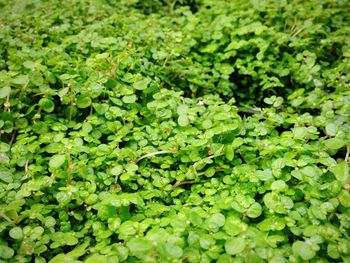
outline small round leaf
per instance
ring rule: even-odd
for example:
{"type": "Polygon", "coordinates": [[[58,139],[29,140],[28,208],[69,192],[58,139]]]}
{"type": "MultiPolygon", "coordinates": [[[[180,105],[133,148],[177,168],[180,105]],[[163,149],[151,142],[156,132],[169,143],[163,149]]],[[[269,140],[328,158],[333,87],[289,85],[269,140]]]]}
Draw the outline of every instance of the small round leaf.
{"type": "Polygon", "coordinates": [[[16,227],[12,228],[9,232],[10,237],[14,239],[22,239],[23,237],[23,232],[21,228],[19,227],[16,227]]]}
{"type": "Polygon", "coordinates": [[[178,124],[183,127],[188,125],[189,123],[189,121],[186,115],[180,115],[178,119],[178,124]]]}
{"type": "Polygon", "coordinates": [[[247,216],[251,218],[256,218],[260,216],[262,212],[262,208],[260,204],[256,202],[255,203],[251,205],[247,211],[247,216]]]}
{"type": "Polygon", "coordinates": [[[183,251],[181,247],[171,244],[166,244],[165,246],[165,250],[167,254],[170,258],[175,258],[173,259],[179,258],[183,255],[183,251]]]}
{"type": "Polygon", "coordinates": [[[77,96],[76,100],[76,104],[78,108],[86,108],[90,106],[92,102],[90,97],[83,95],[79,95],[81,96],[77,96]]]}
{"type": "Polygon", "coordinates": [[[138,90],[142,90],[146,89],[151,81],[152,80],[148,78],[144,78],[143,80],[138,81],[133,84],[133,87],[138,90]]]}
{"type": "Polygon", "coordinates": [[[46,98],[42,98],[39,102],[39,104],[40,108],[49,113],[51,113],[54,109],[55,106],[53,102],[50,100],[46,98]]]}
{"type": "Polygon", "coordinates": [[[52,168],[57,168],[61,166],[65,161],[65,155],[55,155],[53,156],[52,156],[49,162],[49,166],[52,168]]]}
{"type": "Polygon", "coordinates": [[[123,166],[121,165],[117,165],[113,167],[110,171],[112,175],[116,176],[120,175],[123,171],[123,166]]]}
{"type": "Polygon", "coordinates": [[[293,253],[299,256],[304,260],[311,260],[316,254],[316,252],[312,250],[312,249],[311,245],[310,245],[305,242],[301,241],[297,241],[293,243],[292,247],[293,253]]]}
{"type": "Polygon", "coordinates": [[[152,248],[152,242],[146,239],[142,238],[132,238],[127,244],[128,248],[129,248],[131,253],[135,255],[135,254],[138,255],[140,254],[149,252],[152,248]]]}
{"type": "Polygon", "coordinates": [[[122,99],[123,102],[127,104],[132,103],[134,103],[137,99],[136,95],[126,95],[128,96],[124,96],[122,99]]]}
{"type": "Polygon", "coordinates": [[[28,125],[28,120],[24,118],[22,118],[18,119],[15,123],[15,126],[20,129],[23,129],[27,127],[28,125]]]}
{"type": "Polygon", "coordinates": [[[8,97],[10,95],[11,89],[9,86],[5,86],[5,87],[0,88],[0,99],[3,98],[8,97]]]}
{"type": "Polygon", "coordinates": [[[13,249],[9,247],[4,245],[0,245],[0,258],[4,259],[8,259],[12,258],[14,254],[14,250],[13,249]]]}
{"type": "Polygon", "coordinates": [[[245,239],[237,237],[238,238],[233,238],[229,240],[226,241],[225,245],[225,249],[226,253],[231,255],[235,255],[240,253],[245,249],[246,243],[245,239]]]}

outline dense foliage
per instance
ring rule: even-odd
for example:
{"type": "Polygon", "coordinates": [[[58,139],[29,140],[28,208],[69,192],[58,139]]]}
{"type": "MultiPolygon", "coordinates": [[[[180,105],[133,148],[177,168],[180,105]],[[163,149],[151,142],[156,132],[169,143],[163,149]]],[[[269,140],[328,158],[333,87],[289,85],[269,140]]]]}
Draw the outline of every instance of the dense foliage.
{"type": "Polygon", "coordinates": [[[48,0],[0,0],[0,186],[0,262],[97,262],[250,262],[350,262],[350,172],[350,2],[345,0],[274,1],[270,0],[118,0],[48,0]]]}

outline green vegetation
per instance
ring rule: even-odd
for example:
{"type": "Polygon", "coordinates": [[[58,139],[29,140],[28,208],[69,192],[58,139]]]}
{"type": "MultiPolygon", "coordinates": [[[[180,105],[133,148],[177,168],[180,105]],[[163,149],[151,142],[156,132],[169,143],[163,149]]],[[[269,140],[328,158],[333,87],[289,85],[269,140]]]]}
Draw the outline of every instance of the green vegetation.
{"type": "Polygon", "coordinates": [[[350,21],[350,2],[345,0],[309,0],[305,1],[241,0],[46,0],[0,0],[0,186],[0,262],[102,263],[127,262],[271,262],[350,262],[350,21]]]}

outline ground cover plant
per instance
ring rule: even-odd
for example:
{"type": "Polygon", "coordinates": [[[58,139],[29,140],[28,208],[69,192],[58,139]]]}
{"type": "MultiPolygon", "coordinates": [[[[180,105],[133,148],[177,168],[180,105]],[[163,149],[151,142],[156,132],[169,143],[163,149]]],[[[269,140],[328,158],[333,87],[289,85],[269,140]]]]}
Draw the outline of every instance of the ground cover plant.
{"type": "Polygon", "coordinates": [[[47,0],[0,0],[0,192],[0,262],[97,262],[272,262],[350,262],[350,85],[350,3],[344,0],[273,1],[217,0],[47,0]]]}

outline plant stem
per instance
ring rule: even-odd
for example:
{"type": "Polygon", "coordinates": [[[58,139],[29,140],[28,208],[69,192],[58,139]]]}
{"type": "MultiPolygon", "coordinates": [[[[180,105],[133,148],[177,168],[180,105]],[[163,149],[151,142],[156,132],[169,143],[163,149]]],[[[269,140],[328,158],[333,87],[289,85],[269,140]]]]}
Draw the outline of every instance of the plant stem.
{"type": "Polygon", "coordinates": [[[9,143],[10,147],[12,147],[12,143],[13,144],[16,137],[17,132],[17,128],[16,130],[15,128],[12,134],[11,139],[9,143]]]}
{"type": "Polygon", "coordinates": [[[165,151],[158,151],[146,154],[138,158],[138,159],[134,161],[135,164],[144,159],[147,158],[158,155],[163,154],[173,153],[171,152],[173,151],[167,151],[163,150],[165,151]]]}
{"type": "Polygon", "coordinates": [[[70,149],[68,147],[67,160],[68,164],[67,171],[67,185],[68,187],[71,183],[71,172],[72,168],[71,159],[70,149]]]}
{"type": "Polygon", "coordinates": [[[27,179],[28,175],[28,168],[29,160],[26,160],[25,163],[24,167],[25,173],[25,179],[27,179]]]}
{"type": "Polygon", "coordinates": [[[240,112],[252,115],[259,114],[266,116],[267,116],[267,114],[261,111],[259,111],[251,109],[244,109],[240,107],[237,107],[239,112],[240,112]]]}
{"type": "Polygon", "coordinates": [[[192,166],[195,171],[196,171],[197,166],[201,163],[199,162],[202,161],[204,159],[212,159],[218,156],[219,156],[221,155],[214,156],[216,155],[211,155],[207,157],[202,159],[199,161],[195,162],[192,166]]]}
{"type": "MultiPolygon", "coordinates": [[[[219,168],[215,170],[215,174],[217,172],[221,172],[225,170],[223,168],[219,168]]],[[[206,172],[201,172],[196,174],[199,176],[206,174],[204,173],[206,172]]]]}
{"type": "Polygon", "coordinates": [[[184,181],[177,180],[173,186],[172,185],[171,191],[172,191],[177,187],[181,185],[190,184],[200,183],[201,181],[190,180],[184,181]]]}
{"type": "Polygon", "coordinates": [[[166,58],[162,66],[164,68],[166,65],[168,61],[172,55],[174,51],[175,50],[171,50],[171,51],[166,58]]]}
{"type": "Polygon", "coordinates": [[[12,220],[2,212],[0,212],[0,217],[4,218],[5,220],[11,224],[15,225],[15,222],[12,220]]]}

